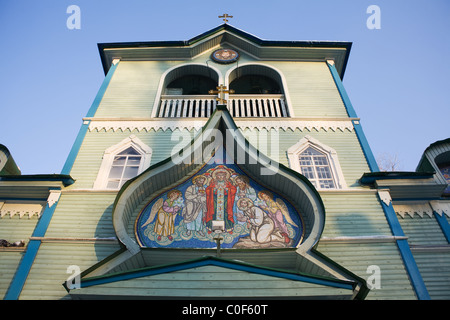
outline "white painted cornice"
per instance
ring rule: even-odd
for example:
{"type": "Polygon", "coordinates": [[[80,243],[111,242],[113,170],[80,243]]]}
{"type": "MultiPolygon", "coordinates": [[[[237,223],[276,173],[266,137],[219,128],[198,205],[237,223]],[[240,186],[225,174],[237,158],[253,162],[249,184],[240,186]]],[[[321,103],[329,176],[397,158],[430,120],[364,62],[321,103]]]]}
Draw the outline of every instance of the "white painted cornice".
{"type": "MultiPolygon", "coordinates": [[[[90,120],[89,129],[90,132],[106,130],[107,131],[112,130],[113,132],[131,130],[129,131],[145,132],[161,130],[165,131],[183,130],[200,130],[207,122],[209,118],[195,118],[181,119],[177,118],[171,119],[108,119],[84,118],[90,120]]],[[[337,118],[320,120],[316,119],[295,118],[283,119],[240,118],[235,118],[236,126],[242,130],[281,130],[286,131],[290,130],[311,131],[315,130],[328,132],[345,131],[353,131],[354,126],[352,120],[348,118],[342,119],[337,118]]]]}

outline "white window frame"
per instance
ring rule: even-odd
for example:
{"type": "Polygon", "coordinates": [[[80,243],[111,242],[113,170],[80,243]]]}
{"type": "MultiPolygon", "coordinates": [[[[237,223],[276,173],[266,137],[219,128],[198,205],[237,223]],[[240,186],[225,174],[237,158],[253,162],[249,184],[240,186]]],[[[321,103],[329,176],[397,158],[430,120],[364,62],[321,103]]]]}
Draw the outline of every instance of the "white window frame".
{"type": "Polygon", "coordinates": [[[287,152],[290,168],[300,173],[301,173],[300,163],[299,158],[302,152],[311,147],[315,149],[324,154],[327,158],[328,162],[334,182],[335,188],[320,188],[320,185],[315,188],[321,190],[326,190],[347,189],[347,186],[339,162],[337,153],[334,149],[307,135],[294,145],[289,148],[287,152]]]}
{"type": "Polygon", "coordinates": [[[133,134],[119,143],[105,150],[99,172],[93,186],[93,189],[119,190],[121,188],[107,188],[109,174],[114,160],[114,157],[118,154],[122,152],[130,147],[134,148],[140,155],[141,159],[138,171],[138,175],[150,166],[152,153],[152,149],[144,143],[138,138],[133,134]]]}

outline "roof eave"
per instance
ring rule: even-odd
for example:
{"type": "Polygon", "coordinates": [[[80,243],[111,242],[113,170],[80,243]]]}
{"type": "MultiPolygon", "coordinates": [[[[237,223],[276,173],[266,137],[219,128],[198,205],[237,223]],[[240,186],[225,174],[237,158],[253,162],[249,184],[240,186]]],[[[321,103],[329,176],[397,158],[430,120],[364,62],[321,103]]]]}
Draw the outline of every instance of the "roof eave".
{"type": "Polygon", "coordinates": [[[105,75],[107,74],[111,64],[105,54],[105,50],[110,49],[140,48],[173,47],[188,47],[193,46],[197,43],[202,41],[223,31],[227,31],[245,39],[254,44],[261,47],[308,48],[343,48],[346,52],[342,67],[340,71],[340,77],[343,79],[352,45],[352,42],[326,41],[299,41],[265,40],[259,38],[246,32],[226,24],[223,24],[210,30],[192,38],[186,41],[159,41],[137,42],[105,43],[98,43],[98,49],[100,54],[101,60],[105,75]]]}

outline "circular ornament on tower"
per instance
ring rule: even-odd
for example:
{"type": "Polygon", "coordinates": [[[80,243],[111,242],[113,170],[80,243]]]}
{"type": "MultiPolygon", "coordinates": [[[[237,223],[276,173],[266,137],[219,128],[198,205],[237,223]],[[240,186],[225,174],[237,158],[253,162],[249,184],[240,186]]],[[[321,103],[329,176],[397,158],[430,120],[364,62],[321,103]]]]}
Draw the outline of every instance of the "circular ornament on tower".
{"type": "Polygon", "coordinates": [[[232,63],[238,60],[239,58],[239,53],[236,51],[232,49],[219,49],[215,51],[214,51],[212,55],[212,59],[217,62],[225,64],[232,63]]]}

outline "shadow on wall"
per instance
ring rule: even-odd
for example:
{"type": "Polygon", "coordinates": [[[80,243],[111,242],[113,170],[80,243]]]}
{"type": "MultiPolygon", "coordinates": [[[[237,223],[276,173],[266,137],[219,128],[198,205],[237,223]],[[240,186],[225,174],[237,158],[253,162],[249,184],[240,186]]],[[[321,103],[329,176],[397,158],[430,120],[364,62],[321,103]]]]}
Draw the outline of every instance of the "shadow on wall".
{"type": "Polygon", "coordinates": [[[99,240],[95,242],[95,251],[98,262],[104,259],[115,252],[121,248],[118,242],[113,240],[117,238],[116,236],[113,225],[112,217],[113,203],[105,209],[100,218],[97,224],[95,232],[95,237],[99,239],[99,240]]]}

